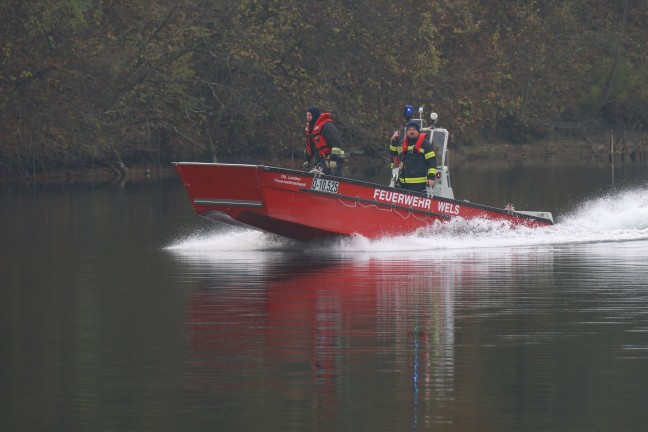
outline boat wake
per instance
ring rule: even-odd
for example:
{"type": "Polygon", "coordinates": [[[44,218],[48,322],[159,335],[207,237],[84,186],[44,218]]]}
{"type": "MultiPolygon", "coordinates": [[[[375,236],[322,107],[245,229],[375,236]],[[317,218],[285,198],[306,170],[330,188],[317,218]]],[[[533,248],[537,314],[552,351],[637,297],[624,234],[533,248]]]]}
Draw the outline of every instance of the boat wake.
{"type": "Polygon", "coordinates": [[[372,240],[359,236],[323,243],[301,243],[269,234],[251,230],[231,229],[214,233],[198,233],[175,241],[164,249],[183,255],[217,253],[235,254],[239,252],[295,251],[316,252],[320,251],[339,252],[396,252],[483,249],[629,241],[648,240],[648,190],[632,190],[590,200],[582,204],[575,211],[560,217],[557,225],[537,228],[511,227],[506,222],[475,219],[471,220],[457,219],[447,222],[437,222],[410,235],[372,240]]]}

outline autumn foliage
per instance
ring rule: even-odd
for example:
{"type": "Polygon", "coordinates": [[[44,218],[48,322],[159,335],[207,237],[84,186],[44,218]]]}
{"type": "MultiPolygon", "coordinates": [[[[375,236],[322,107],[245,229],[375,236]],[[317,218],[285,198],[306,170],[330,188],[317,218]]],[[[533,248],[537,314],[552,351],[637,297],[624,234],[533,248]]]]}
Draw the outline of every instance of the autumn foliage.
{"type": "Polygon", "coordinates": [[[200,0],[105,0],[5,0],[0,9],[0,172],[13,174],[111,163],[117,158],[130,163],[187,159],[207,161],[243,158],[283,159],[301,152],[305,108],[313,104],[333,113],[348,149],[370,153],[383,152],[389,131],[401,123],[401,109],[406,102],[438,112],[455,145],[468,145],[483,137],[518,143],[591,129],[644,130],[648,116],[648,58],[644,47],[648,36],[648,8],[645,1],[506,1],[446,0],[430,1],[200,0]]]}

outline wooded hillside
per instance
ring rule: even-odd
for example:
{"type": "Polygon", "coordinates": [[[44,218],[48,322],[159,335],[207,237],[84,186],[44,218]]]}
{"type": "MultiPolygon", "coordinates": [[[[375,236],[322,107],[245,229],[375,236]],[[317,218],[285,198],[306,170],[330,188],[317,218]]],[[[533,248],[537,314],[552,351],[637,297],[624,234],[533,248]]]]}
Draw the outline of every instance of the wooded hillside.
{"type": "Polygon", "coordinates": [[[198,160],[245,157],[282,158],[301,153],[305,109],[312,104],[334,115],[348,150],[383,153],[389,131],[401,124],[403,104],[422,105],[439,113],[442,125],[451,131],[453,144],[469,145],[477,136],[520,143],[561,133],[578,133],[585,127],[616,130],[616,134],[644,129],[648,119],[648,6],[646,0],[575,0],[571,1],[455,0],[418,1],[410,0],[299,0],[5,0],[0,7],[0,172],[11,175],[123,161],[127,164],[145,161],[198,160]]]}

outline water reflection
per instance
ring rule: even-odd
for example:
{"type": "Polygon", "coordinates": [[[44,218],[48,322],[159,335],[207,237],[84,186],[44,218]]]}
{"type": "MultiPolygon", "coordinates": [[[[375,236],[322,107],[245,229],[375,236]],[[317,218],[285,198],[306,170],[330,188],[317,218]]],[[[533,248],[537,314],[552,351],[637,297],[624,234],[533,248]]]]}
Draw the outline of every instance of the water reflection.
{"type": "MultiPolygon", "coordinates": [[[[521,249],[514,252],[502,250],[484,254],[466,251],[450,255],[423,253],[418,260],[399,255],[380,258],[366,254],[351,258],[335,253],[311,255],[302,251],[266,252],[246,261],[245,272],[235,283],[215,277],[202,281],[199,289],[192,293],[187,319],[190,345],[187,378],[193,388],[218,390],[236,398],[254,398],[267,393],[283,407],[289,402],[308,400],[316,419],[332,421],[343,414],[345,400],[362,398],[380,405],[388,400],[408,407],[410,425],[451,423],[455,396],[455,309],[457,303],[488,302],[494,308],[496,302],[510,302],[512,297],[505,293],[517,282],[511,274],[531,266],[543,274],[552,274],[545,266],[552,266],[552,253],[521,249]],[[504,270],[509,272],[508,287],[501,284],[494,292],[483,292],[480,285],[487,275],[504,270]]],[[[236,273],[241,271],[241,263],[236,256],[214,258],[212,254],[193,254],[180,259],[190,264],[187,275],[236,273]]]]}
{"type": "MultiPolygon", "coordinates": [[[[411,236],[372,242],[360,239],[326,245],[303,245],[254,232],[214,231],[191,211],[180,184],[176,189],[125,189],[117,193],[102,190],[2,195],[0,218],[3,224],[0,301],[0,379],[4,396],[0,405],[0,430],[145,430],[166,431],[189,430],[312,430],[559,431],[648,430],[648,212],[646,187],[568,204],[577,211],[559,214],[560,222],[549,230],[513,231],[486,225],[451,226],[447,234],[431,229],[411,236]]],[[[601,174],[560,184],[561,201],[570,193],[582,197],[578,182],[595,184],[601,174]]],[[[527,180],[553,198],[543,172],[527,180]]],[[[492,178],[480,172],[474,182],[492,178]]],[[[495,197],[497,188],[484,185],[495,197]]]]}

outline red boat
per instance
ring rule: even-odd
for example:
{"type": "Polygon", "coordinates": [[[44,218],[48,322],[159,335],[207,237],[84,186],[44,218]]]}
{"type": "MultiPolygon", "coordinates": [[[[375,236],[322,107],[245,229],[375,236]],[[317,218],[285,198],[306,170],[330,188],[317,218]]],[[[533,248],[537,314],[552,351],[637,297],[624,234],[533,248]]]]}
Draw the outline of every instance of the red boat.
{"type": "Polygon", "coordinates": [[[359,235],[370,238],[411,234],[417,229],[438,222],[445,222],[456,218],[504,221],[512,226],[540,227],[554,224],[551,213],[515,211],[511,208],[499,209],[464,201],[455,200],[449,182],[448,169],[445,165],[448,136],[447,130],[432,127],[421,129],[427,131],[440,150],[441,160],[434,190],[429,194],[409,191],[388,186],[310,172],[256,165],[178,162],[175,166],[183,181],[194,209],[200,216],[233,225],[258,229],[301,241],[307,241],[331,237],[359,235]]]}

